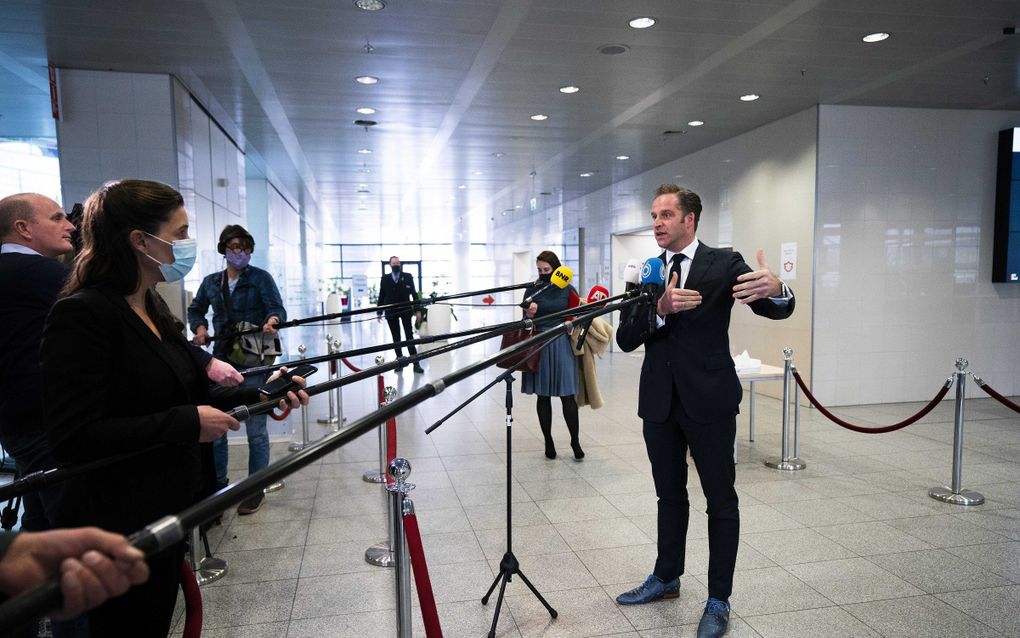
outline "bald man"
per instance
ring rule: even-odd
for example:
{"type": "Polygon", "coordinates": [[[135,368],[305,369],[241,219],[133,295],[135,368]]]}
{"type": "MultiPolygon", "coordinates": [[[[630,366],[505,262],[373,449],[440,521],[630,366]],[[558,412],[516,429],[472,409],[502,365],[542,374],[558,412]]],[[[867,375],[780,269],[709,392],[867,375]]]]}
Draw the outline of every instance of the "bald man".
{"type": "MultiPolygon", "coordinates": [[[[71,237],[74,228],[57,202],[40,194],[24,193],[3,198],[0,202],[0,327],[0,410],[0,444],[15,461],[17,469],[22,475],[55,467],[43,426],[42,380],[39,362],[39,349],[44,322],[66,279],[68,269],[55,258],[72,250],[71,237]]],[[[56,486],[25,495],[22,530],[38,531],[51,529],[62,489],[56,486]]]]}

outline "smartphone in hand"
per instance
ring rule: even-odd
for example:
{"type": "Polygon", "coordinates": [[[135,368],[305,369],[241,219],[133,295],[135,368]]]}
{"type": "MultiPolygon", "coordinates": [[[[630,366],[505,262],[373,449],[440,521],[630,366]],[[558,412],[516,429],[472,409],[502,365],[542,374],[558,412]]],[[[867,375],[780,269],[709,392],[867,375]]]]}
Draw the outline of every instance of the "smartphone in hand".
{"type": "Polygon", "coordinates": [[[283,397],[288,391],[298,389],[298,384],[290,378],[294,376],[298,376],[306,378],[317,371],[317,367],[310,364],[301,364],[282,373],[280,377],[266,384],[259,388],[259,392],[266,395],[270,398],[283,397]]]}

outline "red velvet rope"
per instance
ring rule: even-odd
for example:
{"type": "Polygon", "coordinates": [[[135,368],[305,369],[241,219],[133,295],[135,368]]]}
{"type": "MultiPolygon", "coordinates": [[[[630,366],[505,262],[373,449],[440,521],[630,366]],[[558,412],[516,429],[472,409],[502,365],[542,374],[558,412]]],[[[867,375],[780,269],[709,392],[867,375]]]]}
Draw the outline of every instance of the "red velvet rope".
{"type": "Polygon", "coordinates": [[[335,375],[337,372],[337,368],[338,368],[336,360],[331,360],[329,366],[329,371],[331,375],[335,375]]]}
{"type": "Polygon", "coordinates": [[[442,632],[434,595],[431,584],[417,519],[413,513],[403,516],[406,540],[409,551],[422,615],[425,627],[426,638],[442,638],[442,632]]]}
{"type": "Polygon", "coordinates": [[[865,427],[852,424],[841,419],[833,414],[820,404],[812,394],[797,371],[793,370],[793,376],[809,401],[826,417],[842,427],[858,432],[870,434],[876,434],[894,431],[910,425],[927,415],[945,396],[949,389],[949,383],[945,384],[931,401],[916,414],[900,422],[891,425],[878,427],[865,427]]]}
{"type": "Polygon", "coordinates": [[[288,406],[284,411],[278,414],[276,412],[274,407],[273,411],[269,412],[269,416],[273,419],[277,421],[281,421],[287,418],[291,411],[291,407],[288,406]]]}
{"type": "MultiPolygon", "coordinates": [[[[180,582],[186,607],[185,616],[185,623],[182,638],[200,638],[202,630],[203,616],[203,611],[201,593],[194,574],[190,565],[185,558],[180,578],[180,582]]],[[[197,552],[199,548],[192,548],[192,552],[197,552]]]]}
{"type": "MultiPolygon", "coordinates": [[[[396,422],[396,418],[391,418],[386,422],[387,432],[387,468],[389,467],[389,463],[396,457],[397,451],[397,443],[396,422]]],[[[391,484],[394,480],[387,470],[386,474],[387,484],[391,484]]]]}
{"type": "Polygon", "coordinates": [[[1005,406],[1019,413],[1020,413],[1020,406],[1011,401],[983,382],[979,382],[978,386],[987,394],[998,401],[1005,406]]]}
{"type": "Polygon", "coordinates": [[[362,371],[362,369],[354,365],[346,358],[342,358],[341,361],[352,371],[356,373],[362,371]]]}
{"type": "Polygon", "coordinates": [[[378,394],[378,403],[380,406],[384,404],[385,396],[385,382],[384,378],[381,374],[377,376],[378,394]]]}

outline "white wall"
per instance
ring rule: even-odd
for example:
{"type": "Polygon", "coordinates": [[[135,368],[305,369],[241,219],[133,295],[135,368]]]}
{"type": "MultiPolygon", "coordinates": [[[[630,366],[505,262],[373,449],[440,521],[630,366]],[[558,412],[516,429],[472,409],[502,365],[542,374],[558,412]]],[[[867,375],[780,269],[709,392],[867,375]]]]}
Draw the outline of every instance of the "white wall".
{"type": "Polygon", "coordinates": [[[58,86],[61,103],[61,119],[57,123],[61,179],[64,202],[68,208],[76,202],[82,202],[104,182],[117,179],[136,178],[155,180],[177,187],[178,183],[170,77],[166,75],[59,69],[58,86]]]}
{"type": "MultiPolygon", "coordinates": [[[[836,106],[819,107],[816,267],[814,391],[822,403],[833,405],[928,400],[952,371],[956,357],[967,357],[973,370],[1004,395],[1020,394],[1020,285],[991,284],[991,254],[998,131],[1020,124],[1020,112],[939,110],[836,106]]],[[[967,393],[978,392],[972,384],[967,393]]]]}

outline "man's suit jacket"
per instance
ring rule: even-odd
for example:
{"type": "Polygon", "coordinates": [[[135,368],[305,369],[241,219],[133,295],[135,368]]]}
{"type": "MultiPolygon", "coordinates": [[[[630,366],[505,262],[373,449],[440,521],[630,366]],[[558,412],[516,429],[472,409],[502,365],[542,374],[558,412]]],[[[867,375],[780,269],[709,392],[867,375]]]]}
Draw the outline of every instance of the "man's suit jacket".
{"type": "MultiPolygon", "coordinates": [[[[390,273],[381,278],[377,305],[381,306],[409,301],[418,301],[413,278],[410,273],[400,272],[399,281],[395,281],[390,273]]],[[[386,318],[410,315],[413,310],[412,306],[404,309],[390,309],[385,311],[386,318]]]]}
{"type": "Polygon", "coordinates": [[[74,465],[162,444],[161,448],[80,477],[67,484],[58,523],[62,526],[93,524],[122,533],[130,533],[161,516],[175,513],[192,503],[201,486],[198,439],[200,428],[196,404],[211,404],[224,409],[258,400],[256,389],[211,389],[205,374],[181,334],[162,334],[162,341],[155,336],[116,291],[97,287],[83,289],[57,302],[49,316],[43,333],[41,357],[46,405],[46,428],[54,456],[61,462],[74,465]]]}
{"type": "Polygon", "coordinates": [[[39,349],[44,323],[66,279],[67,269],[55,259],[42,256],[18,253],[0,253],[0,331],[0,433],[10,435],[43,434],[42,415],[43,410],[42,375],[39,365],[39,349]]]}
{"type": "MultiPolygon", "coordinates": [[[[647,306],[630,307],[624,311],[616,338],[618,345],[628,353],[644,343],[645,353],[640,376],[638,416],[646,420],[661,422],[668,420],[673,385],[687,415],[696,422],[711,423],[733,416],[739,411],[742,392],[729,348],[728,330],[733,304],[732,289],[737,283],[737,277],[752,270],[737,252],[715,249],[701,243],[697,249],[684,287],[702,293],[702,304],[695,309],[674,314],[667,318],[666,325],[650,332],[647,306]]],[[[778,304],[768,299],[761,299],[749,304],[753,313],[772,319],[784,319],[794,311],[794,301],[792,297],[786,304],[778,304]]]]}

